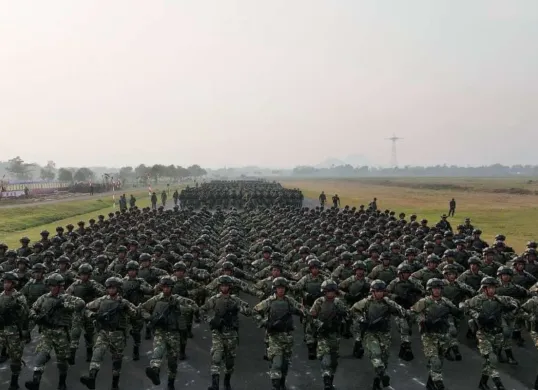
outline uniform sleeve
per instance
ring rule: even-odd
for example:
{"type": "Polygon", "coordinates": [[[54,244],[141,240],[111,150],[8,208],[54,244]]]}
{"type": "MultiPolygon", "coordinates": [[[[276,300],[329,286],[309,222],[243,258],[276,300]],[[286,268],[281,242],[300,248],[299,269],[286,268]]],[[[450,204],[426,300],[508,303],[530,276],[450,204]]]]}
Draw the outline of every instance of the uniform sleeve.
{"type": "Polygon", "coordinates": [[[102,297],[100,297],[86,304],[86,309],[90,310],[91,311],[95,311],[99,309],[102,299],[102,297]]]}
{"type": "Polygon", "coordinates": [[[122,302],[125,306],[125,310],[129,317],[134,318],[140,317],[139,316],[139,311],[136,306],[127,300],[123,298],[122,302]]]}
{"type": "Polygon", "coordinates": [[[65,307],[74,311],[81,311],[85,306],[85,301],[80,298],[70,295],[65,295],[64,307],[65,307]]]}
{"type": "Polygon", "coordinates": [[[156,297],[153,297],[148,300],[140,305],[141,316],[146,320],[150,318],[156,303],[156,297]]]}
{"type": "Polygon", "coordinates": [[[92,284],[92,286],[97,294],[101,296],[106,294],[106,290],[104,286],[93,280],[91,280],[92,284]]]}

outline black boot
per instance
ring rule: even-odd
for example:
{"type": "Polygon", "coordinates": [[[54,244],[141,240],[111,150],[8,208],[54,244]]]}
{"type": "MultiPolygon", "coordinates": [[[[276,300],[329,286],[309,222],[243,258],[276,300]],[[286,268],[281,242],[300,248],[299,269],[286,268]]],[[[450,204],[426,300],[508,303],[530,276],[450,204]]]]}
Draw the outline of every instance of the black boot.
{"type": "Polygon", "coordinates": [[[136,346],[133,346],[133,359],[134,361],[138,361],[140,358],[139,350],[139,346],[138,345],[134,345],[136,346]]]}
{"type": "Polygon", "coordinates": [[[26,381],[25,384],[26,389],[31,390],[39,390],[42,373],[37,371],[34,371],[33,378],[31,381],[26,381]]]}
{"type": "Polygon", "coordinates": [[[68,364],[71,365],[75,365],[75,361],[77,349],[75,348],[71,348],[70,350],[70,354],[68,360],[68,364]]]}
{"type": "Polygon", "coordinates": [[[414,358],[410,343],[408,342],[403,342],[401,345],[399,353],[399,358],[405,361],[412,361],[414,358]]]}
{"type": "Polygon", "coordinates": [[[160,372],[158,368],[156,367],[146,367],[145,372],[147,377],[151,380],[154,385],[160,385],[160,372]]]}
{"type": "Polygon", "coordinates": [[[231,382],[230,384],[231,379],[231,375],[230,373],[226,373],[224,377],[224,389],[227,390],[231,390],[231,382]]]}
{"type": "Polygon", "coordinates": [[[7,361],[8,359],[7,351],[7,347],[3,347],[0,353],[0,363],[3,363],[7,361]]]}
{"type": "Polygon", "coordinates": [[[455,360],[452,354],[452,348],[448,348],[445,353],[445,356],[444,356],[446,360],[450,361],[454,361],[455,360]]]}
{"type": "Polygon", "coordinates": [[[112,385],[111,390],[119,390],[119,382],[120,376],[118,375],[112,377],[112,385]]]}
{"type": "Polygon", "coordinates": [[[91,362],[93,352],[93,348],[91,347],[87,347],[86,350],[86,362],[91,362]]]}
{"type": "Polygon", "coordinates": [[[314,343],[310,343],[312,344],[307,344],[308,352],[308,359],[311,360],[316,360],[316,344],[314,343]]]}
{"type": "Polygon", "coordinates": [[[89,375],[80,377],[80,382],[86,386],[87,388],[92,390],[96,388],[96,384],[95,384],[98,371],[99,370],[93,369],[89,371],[89,375]]]}
{"type": "Polygon", "coordinates": [[[145,340],[151,340],[152,336],[151,329],[146,326],[145,331],[145,340]]]}
{"type": "Polygon", "coordinates": [[[522,338],[521,331],[515,331],[512,333],[512,337],[514,341],[515,341],[517,346],[522,347],[524,344],[524,339],[522,338]]]}
{"type": "Polygon", "coordinates": [[[167,389],[168,390],[175,390],[175,378],[168,378],[167,389]]]}
{"type": "Polygon", "coordinates": [[[481,390],[490,390],[490,388],[488,384],[489,376],[483,374],[481,377],[478,387],[481,390]]]}
{"type": "Polygon", "coordinates": [[[219,390],[220,378],[219,374],[213,374],[212,377],[212,381],[211,386],[208,387],[208,390],[219,390]]]}
{"type": "Polygon", "coordinates": [[[180,349],[178,357],[178,359],[183,361],[184,360],[186,359],[186,354],[185,352],[186,348],[186,344],[180,344],[180,349]]]}
{"type": "Polygon", "coordinates": [[[445,390],[445,387],[443,381],[439,380],[440,381],[435,381],[433,382],[435,386],[435,389],[438,390],[445,390]]]}
{"type": "Polygon", "coordinates": [[[497,378],[492,378],[492,379],[494,383],[497,388],[497,390],[505,390],[505,388],[499,377],[495,377],[497,378]]]}
{"type": "Polygon", "coordinates": [[[515,359],[513,355],[513,353],[511,349],[506,349],[505,351],[507,358],[508,365],[509,364],[514,365],[518,365],[518,363],[515,359]]]}
{"type": "Polygon", "coordinates": [[[383,373],[381,377],[381,379],[383,387],[389,387],[390,385],[390,377],[385,373],[383,373]]]}
{"type": "MultiPolygon", "coordinates": [[[[278,379],[272,379],[271,384],[272,382],[272,385],[271,390],[280,390],[280,380],[278,379]]],[[[208,389],[211,390],[213,389],[208,389]]]]}
{"type": "Polygon", "coordinates": [[[9,386],[8,390],[16,390],[20,389],[18,382],[19,380],[19,374],[12,374],[11,376],[10,387],[9,386]]]}
{"type": "Polygon", "coordinates": [[[286,376],[283,375],[280,379],[280,390],[287,390],[286,383],[286,376]]]}
{"type": "Polygon", "coordinates": [[[330,376],[324,376],[323,379],[324,386],[324,390],[332,390],[332,384],[330,376]]]}
{"type": "Polygon", "coordinates": [[[426,385],[426,389],[429,390],[437,390],[433,381],[431,377],[431,375],[429,375],[428,378],[426,385]]]}
{"type": "Polygon", "coordinates": [[[456,361],[460,361],[462,360],[462,356],[459,350],[459,347],[457,346],[453,346],[452,348],[455,358],[456,361]]]}
{"type": "Polygon", "coordinates": [[[381,381],[379,377],[375,377],[373,381],[373,383],[372,390],[381,390],[381,381]]]}
{"type": "Polygon", "coordinates": [[[67,378],[67,373],[65,372],[61,372],[59,375],[59,379],[58,390],[67,390],[66,380],[67,378]]]}
{"type": "Polygon", "coordinates": [[[498,349],[496,355],[497,355],[497,359],[499,362],[500,363],[507,363],[508,360],[504,357],[502,349],[498,349]]]}
{"type": "Polygon", "coordinates": [[[364,349],[361,341],[355,341],[353,351],[353,355],[355,358],[362,359],[362,358],[364,355],[364,349]]]}
{"type": "Polygon", "coordinates": [[[188,324],[187,331],[187,337],[189,338],[193,338],[192,328],[192,324],[190,324],[189,326],[188,324]]]}
{"type": "Polygon", "coordinates": [[[534,390],[538,390],[538,374],[535,380],[534,389],[534,390]]]}

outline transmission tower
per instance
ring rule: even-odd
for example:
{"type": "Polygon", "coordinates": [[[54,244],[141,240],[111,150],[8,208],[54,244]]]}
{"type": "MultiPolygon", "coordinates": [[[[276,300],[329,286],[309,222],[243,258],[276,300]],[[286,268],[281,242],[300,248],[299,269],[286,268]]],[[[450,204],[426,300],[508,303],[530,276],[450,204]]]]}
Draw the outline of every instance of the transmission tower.
{"type": "Polygon", "coordinates": [[[397,151],[396,145],[397,141],[401,140],[404,138],[397,137],[394,135],[391,137],[386,139],[392,141],[391,161],[390,163],[393,168],[398,168],[397,151]]]}

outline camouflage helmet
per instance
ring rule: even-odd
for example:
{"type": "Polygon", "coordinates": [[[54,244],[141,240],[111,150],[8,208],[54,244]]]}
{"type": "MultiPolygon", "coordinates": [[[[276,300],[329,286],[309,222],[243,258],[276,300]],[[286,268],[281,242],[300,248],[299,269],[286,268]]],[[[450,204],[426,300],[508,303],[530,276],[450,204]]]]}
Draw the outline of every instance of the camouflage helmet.
{"type": "Polygon", "coordinates": [[[443,254],[443,258],[452,258],[456,257],[456,253],[455,251],[451,249],[446,249],[443,254]]]}
{"type": "Polygon", "coordinates": [[[506,266],[502,266],[498,268],[497,272],[497,276],[504,275],[508,275],[513,276],[514,274],[514,272],[512,268],[506,266]]]}
{"type": "Polygon", "coordinates": [[[139,262],[147,261],[151,261],[151,255],[148,253],[142,253],[139,257],[139,262]]]}
{"type": "Polygon", "coordinates": [[[194,260],[194,257],[192,253],[185,253],[184,255],[183,253],[182,260],[185,261],[190,261],[194,260]]]}
{"type": "Polygon", "coordinates": [[[481,264],[481,260],[477,257],[475,256],[473,256],[469,258],[467,262],[468,262],[469,266],[470,265],[474,264],[479,265],[481,264]]]}
{"type": "Polygon", "coordinates": [[[126,270],[129,271],[134,270],[138,271],[139,269],[139,263],[133,260],[127,262],[126,266],[126,270]]]}
{"type": "Polygon", "coordinates": [[[429,279],[426,285],[426,289],[429,290],[433,289],[434,288],[444,288],[445,283],[444,282],[442,279],[434,278],[430,279],[429,279]]]}
{"type": "Polygon", "coordinates": [[[233,283],[233,279],[230,276],[226,275],[222,275],[218,277],[218,285],[230,285],[230,287],[233,283]]]}
{"type": "Polygon", "coordinates": [[[363,261],[357,261],[353,263],[352,267],[354,271],[361,269],[365,271],[368,269],[363,261]]]}
{"type": "Polygon", "coordinates": [[[32,267],[32,271],[39,272],[45,272],[47,270],[44,264],[40,263],[35,263],[32,267]]]}
{"type": "Polygon", "coordinates": [[[439,264],[440,262],[440,260],[438,256],[434,254],[429,254],[426,260],[426,263],[431,262],[433,262],[439,264]]]}
{"type": "Polygon", "coordinates": [[[159,283],[162,287],[163,286],[173,287],[175,283],[173,279],[169,276],[164,276],[160,278],[159,283]]]}
{"type": "Polygon", "coordinates": [[[321,287],[321,291],[323,292],[334,291],[338,291],[338,286],[336,282],[332,280],[326,280],[322,283],[321,287]]]}
{"type": "Polygon", "coordinates": [[[287,279],[283,277],[278,277],[274,279],[272,283],[273,288],[280,287],[286,287],[286,289],[289,285],[289,283],[287,279]]]}
{"type": "Polygon", "coordinates": [[[227,261],[222,264],[222,269],[225,270],[233,270],[235,267],[233,263],[229,261],[227,261]]]}
{"type": "Polygon", "coordinates": [[[173,270],[176,271],[186,271],[187,269],[187,267],[185,263],[181,261],[177,262],[173,265],[173,270]]]}
{"type": "Polygon", "coordinates": [[[125,253],[127,252],[127,248],[124,246],[122,245],[118,247],[117,250],[118,254],[120,252],[125,252],[125,253]]]}
{"type": "Polygon", "coordinates": [[[263,246],[262,249],[262,253],[272,253],[272,248],[269,246],[263,246]]]}
{"type": "Polygon", "coordinates": [[[310,254],[310,248],[307,246],[301,246],[299,249],[299,254],[310,254]]]}
{"type": "Polygon", "coordinates": [[[16,259],[17,255],[17,252],[15,250],[11,249],[12,250],[8,250],[5,252],[5,256],[8,257],[15,257],[16,259]]]}
{"type": "Polygon", "coordinates": [[[352,255],[349,251],[345,251],[340,254],[340,259],[344,261],[348,261],[352,260],[352,255]]]}
{"type": "Polygon", "coordinates": [[[309,254],[306,258],[305,260],[308,262],[308,261],[318,259],[316,255],[314,254],[309,254]]]}
{"type": "Polygon", "coordinates": [[[446,264],[443,268],[442,272],[445,275],[449,273],[453,273],[457,275],[459,273],[458,268],[456,265],[452,264],[446,264]]]}
{"type": "Polygon", "coordinates": [[[158,244],[153,247],[153,251],[156,252],[163,253],[164,251],[164,247],[162,245],[158,244]]]}
{"type": "Polygon", "coordinates": [[[405,256],[416,255],[417,253],[417,249],[414,247],[408,247],[410,248],[406,248],[405,252],[405,256]]]}
{"type": "Polygon", "coordinates": [[[93,271],[93,267],[89,264],[87,263],[85,263],[81,265],[80,266],[78,269],[78,273],[81,274],[89,274],[93,271]]]}
{"type": "Polygon", "coordinates": [[[238,261],[237,255],[236,255],[232,253],[228,253],[225,258],[226,262],[230,262],[236,264],[234,263],[238,261]]]}
{"type": "Polygon", "coordinates": [[[383,280],[377,279],[371,283],[370,288],[371,291],[385,291],[387,287],[386,283],[383,280]]]}
{"type": "Polygon", "coordinates": [[[6,280],[9,281],[15,282],[19,280],[19,279],[16,273],[11,271],[9,272],[5,272],[2,276],[3,280],[6,281],[6,280]]]}
{"type": "Polygon", "coordinates": [[[45,283],[49,286],[63,286],[65,283],[63,276],[57,273],[53,273],[46,278],[45,283]]]}
{"type": "Polygon", "coordinates": [[[108,260],[106,256],[107,255],[98,255],[95,261],[95,264],[102,264],[100,263],[108,264],[108,260]]]}
{"type": "Polygon", "coordinates": [[[320,268],[322,264],[321,263],[318,259],[313,259],[308,261],[308,267],[311,268],[320,268]]]}
{"type": "Polygon", "coordinates": [[[499,283],[497,279],[493,277],[487,276],[481,280],[481,287],[496,286],[498,286],[499,283]]]}
{"type": "Polygon", "coordinates": [[[413,273],[413,269],[412,268],[409,264],[401,263],[397,268],[398,274],[405,273],[413,273]]]}
{"type": "Polygon", "coordinates": [[[105,287],[109,288],[110,287],[122,287],[123,285],[123,280],[118,277],[111,277],[105,280],[105,287]]]}
{"type": "Polygon", "coordinates": [[[60,265],[62,263],[66,264],[70,264],[71,263],[71,259],[69,257],[62,255],[64,256],[60,256],[57,260],[57,261],[60,265]]]}

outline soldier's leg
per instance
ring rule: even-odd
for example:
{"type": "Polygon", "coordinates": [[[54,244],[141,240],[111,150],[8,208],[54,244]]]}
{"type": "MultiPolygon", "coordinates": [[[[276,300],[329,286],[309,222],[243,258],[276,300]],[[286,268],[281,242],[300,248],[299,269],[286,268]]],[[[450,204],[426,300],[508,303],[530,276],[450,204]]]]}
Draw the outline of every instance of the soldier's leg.
{"type": "MultiPolygon", "coordinates": [[[[537,350],[538,348],[538,332],[537,332],[531,328],[530,335],[534,345],[537,350]]],[[[538,389],[538,373],[535,380],[535,384],[534,388],[537,389],[538,389]]]]}
{"type": "MultiPolygon", "coordinates": [[[[512,338],[514,333],[515,325],[515,321],[510,319],[505,319],[503,322],[502,341],[501,345],[497,352],[499,362],[508,362],[509,364],[516,365],[518,364],[513,355],[512,346],[512,338]],[[502,352],[504,351],[506,355],[506,360],[502,358],[502,352]]],[[[518,334],[521,336],[521,333],[518,334]]]]}
{"type": "Polygon", "coordinates": [[[502,333],[496,335],[487,333],[479,329],[476,334],[479,351],[483,358],[482,373],[481,379],[479,385],[479,389],[488,390],[487,383],[490,377],[499,381],[499,373],[496,368],[496,358],[497,356],[495,352],[502,344],[503,337],[502,333]]]}
{"type": "Polygon", "coordinates": [[[155,385],[160,385],[160,377],[159,377],[162,360],[167,349],[165,332],[164,332],[159,329],[155,331],[153,342],[153,349],[152,356],[150,360],[150,366],[145,368],[146,375],[152,382],[155,385]]]}
{"type": "Polygon", "coordinates": [[[524,345],[524,338],[523,340],[521,330],[525,327],[525,321],[519,318],[516,318],[513,323],[513,332],[512,337],[513,339],[516,343],[516,345],[520,346],[520,347],[524,345]]]}
{"type": "Polygon", "coordinates": [[[180,349],[183,337],[177,332],[168,332],[167,335],[167,342],[166,346],[167,350],[168,376],[168,388],[173,389],[178,367],[178,352],[180,349]]]}
{"type": "Polygon", "coordinates": [[[269,340],[269,335],[267,331],[265,329],[264,336],[265,352],[263,358],[265,360],[269,360],[268,356],[269,340]]]}
{"type": "Polygon", "coordinates": [[[387,387],[390,386],[390,377],[386,374],[387,371],[390,353],[391,341],[391,336],[390,332],[386,333],[380,333],[379,338],[379,344],[380,346],[382,359],[384,364],[384,368],[383,372],[379,374],[383,387],[387,387]]]}
{"type": "Polygon", "coordinates": [[[110,332],[110,349],[112,361],[112,385],[111,390],[117,390],[119,385],[119,381],[121,372],[123,355],[126,344],[126,336],[124,332],[120,331],[110,332]]]}
{"type": "Polygon", "coordinates": [[[140,358],[140,356],[139,352],[141,341],[141,334],[144,324],[143,320],[137,319],[131,321],[131,334],[133,341],[133,360],[137,362],[140,358]]]}
{"type": "Polygon", "coordinates": [[[284,363],[284,352],[285,344],[281,341],[282,335],[278,334],[268,335],[268,340],[267,357],[270,362],[270,369],[269,373],[272,384],[273,389],[280,390],[280,381],[283,375],[282,370],[284,363]]]}
{"type": "Polygon", "coordinates": [[[101,330],[97,334],[90,365],[89,366],[89,374],[85,376],[80,376],[80,382],[85,385],[89,389],[95,389],[95,382],[97,374],[99,370],[105,354],[109,346],[110,341],[108,332],[101,330]]]}
{"type": "Polygon", "coordinates": [[[354,337],[353,357],[360,359],[363,357],[364,353],[364,349],[362,341],[362,332],[360,328],[360,327],[355,324],[352,326],[352,330],[354,337]]]}
{"type": "Polygon", "coordinates": [[[400,334],[401,340],[401,344],[399,354],[399,358],[405,361],[410,361],[414,359],[414,355],[412,351],[411,344],[411,323],[407,319],[396,317],[395,320],[400,334]]]}
{"type": "Polygon", "coordinates": [[[303,328],[305,336],[304,339],[307,345],[308,353],[308,359],[311,360],[315,360],[316,358],[316,345],[317,341],[314,335],[312,327],[311,321],[307,320],[303,321],[303,328]]]}
{"type": "Polygon", "coordinates": [[[238,339],[237,335],[226,339],[224,355],[225,359],[225,369],[224,386],[225,390],[231,390],[231,377],[233,373],[235,366],[235,361],[238,343],[239,339],[238,339]]]}
{"type": "Polygon", "coordinates": [[[72,317],[72,325],[70,333],[70,354],[68,362],[71,366],[75,364],[76,353],[79,345],[79,340],[82,333],[83,323],[82,313],[74,313],[72,317]]]}
{"type": "Polygon", "coordinates": [[[22,357],[24,345],[23,341],[18,333],[4,332],[1,337],[3,344],[7,346],[7,352],[9,357],[11,361],[10,365],[11,375],[11,381],[10,386],[8,390],[14,390],[19,389],[18,382],[22,364],[22,357]]]}
{"type": "Polygon", "coordinates": [[[66,390],[67,388],[66,383],[68,367],[69,367],[68,361],[70,356],[70,344],[69,333],[67,329],[60,328],[52,330],[54,334],[53,346],[56,356],[58,372],[59,372],[59,379],[58,390],[66,390]]]}
{"type": "Polygon", "coordinates": [[[426,333],[421,335],[421,338],[424,356],[426,357],[427,363],[427,368],[429,372],[428,383],[429,384],[432,382],[443,382],[442,372],[441,347],[437,335],[428,333],[426,333]]]}
{"type": "Polygon", "coordinates": [[[25,382],[25,387],[29,390],[35,390],[39,389],[40,384],[42,375],[44,371],[46,363],[50,360],[50,353],[53,348],[53,336],[51,331],[47,330],[43,330],[41,333],[41,336],[36,348],[35,357],[33,379],[25,382]]]}
{"type": "Polygon", "coordinates": [[[459,345],[458,336],[461,325],[462,320],[457,318],[450,317],[449,322],[449,345],[445,356],[448,360],[452,360],[452,352],[456,361],[462,361],[462,356],[459,350],[459,345]]]}
{"type": "Polygon", "coordinates": [[[210,370],[212,378],[212,385],[210,389],[218,390],[220,381],[220,371],[223,360],[224,348],[224,343],[223,338],[220,332],[216,331],[212,331],[212,345],[210,350],[211,358],[211,365],[210,370]]]}
{"type": "Polygon", "coordinates": [[[363,343],[365,347],[365,351],[367,356],[370,360],[374,368],[376,376],[374,379],[374,388],[380,388],[381,380],[382,375],[385,373],[385,368],[386,368],[384,360],[381,343],[379,339],[378,334],[374,333],[365,332],[363,339],[363,343]]]}
{"type": "MultiPolygon", "coordinates": [[[[187,328],[187,334],[188,338],[193,338],[192,328],[193,326],[194,314],[193,310],[189,309],[186,310],[181,313],[184,317],[187,328]]],[[[198,300],[204,301],[204,298],[198,300]]]]}
{"type": "Polygon", "coordinates": [[[86,362],[91,362],[91,358],[93,351],[94,340],[95,334],[95,328],[93,322],[93,321],[88,318],[85,317],[83,320],[84,330],[84,337],[86,349],[86,362]]]}

